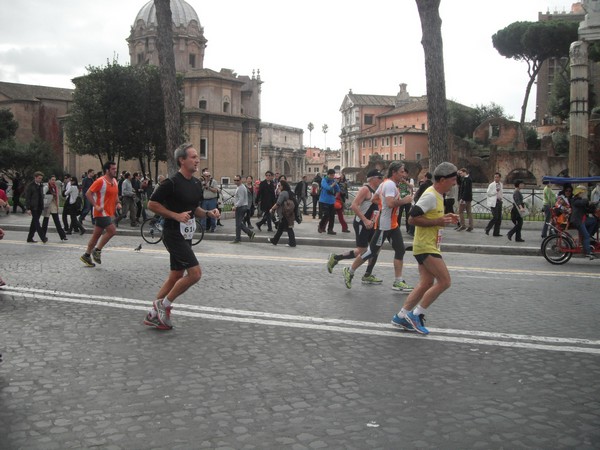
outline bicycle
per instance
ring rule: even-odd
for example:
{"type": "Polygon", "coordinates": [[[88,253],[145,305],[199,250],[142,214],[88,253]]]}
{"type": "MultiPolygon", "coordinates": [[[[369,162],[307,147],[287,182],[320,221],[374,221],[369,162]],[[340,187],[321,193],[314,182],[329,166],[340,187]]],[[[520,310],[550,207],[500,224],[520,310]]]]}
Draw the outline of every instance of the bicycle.
{"type": "MultiPolygon", "coordinates": [[[[140,228],[141,235],[145,242],[152,244],[157,244],[162,241],[162,237],[164,222],[164,218],[158,216],[153,217],[145,220],[140,228]]],[[[192,246],[199,244],[203,239],[205,231],[200,219],[196,218],[196,228],[192,240],[192,246]]]]}
{"type": "MultiPolygon", "coordinates": [[[[551,222],[548,222],[550,234],[541,242],[541,252],[544,258],[550,263],[556,265],[561,265],[566,263],[571,259],[574,254],[584,254],[580,233],[575,229],[569,227],[569,217],[568,213],[557,214],[556,208],[552,208],[551,222]]],[[[600,177],[582,177],[578,178],[556,177],[544,177],[543,180],[548,181],[554,184],[600,182],[600,177]]],[[[600,254],[600,232],[596,232],[594,236],[590,236],[590,241],[591,253],[594,255],[600,254]]]]}
{"type": "MultiPolygon", "coordinates": [[[[569,261],[574,254],[584,254],[583,246],[579,235],[574,235],[565,230],[556,227],[550,223],[549,226],[554,228],[555,233],[550,235],[543,240],[541,246],[541,250],[544,257],[549,263],[556,265],[564,264],[569,261]]],[[[600,254],[600,243],[598,233],[591,238],[590,246],[592,254],[600,254]]]]}

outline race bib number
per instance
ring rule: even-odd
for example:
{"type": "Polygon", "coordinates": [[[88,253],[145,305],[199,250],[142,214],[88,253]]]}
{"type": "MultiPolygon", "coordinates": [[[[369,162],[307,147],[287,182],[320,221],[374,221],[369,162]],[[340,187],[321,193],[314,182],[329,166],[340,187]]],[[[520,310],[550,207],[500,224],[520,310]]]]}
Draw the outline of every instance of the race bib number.
{"type": "Polygon", "coordinates": [[[191,240],[193,237],[194,233],[196,229],[196,223],[195,218],[190,218],[187,222],[183,223],[180,223],[180,231],[185,240],[191,240]]]}

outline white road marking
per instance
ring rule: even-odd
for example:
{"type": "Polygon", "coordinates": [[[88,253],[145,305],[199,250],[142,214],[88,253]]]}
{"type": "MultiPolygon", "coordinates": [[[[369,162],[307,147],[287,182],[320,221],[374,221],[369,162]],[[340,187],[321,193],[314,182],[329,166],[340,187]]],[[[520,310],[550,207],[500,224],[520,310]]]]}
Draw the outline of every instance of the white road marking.
{"type": "MultiPolygon", "coordinates": [[[[600,355],[600,340],[595,340],[538,336],[463,330],[429,328],[433,334],[425,337],[412,333],[395,330],[391,324],[272,313],[201,306],[178,303],[173,315],[178,316],[264,325],[296,328],[376,336],[417,339],[424,339],[449,343],[476,345],[486,345],[511,348],[520,348],[533,350],[556,351],[600,355]]],[[[82,294],[22,287],[7,287],[1,290],[8,294],[27,299],[56,301],[79,304],[109,307],[133,310],[149,310],[150,302],[146,300],[86,294],[87,299],[81,299],[82,294]]]]}

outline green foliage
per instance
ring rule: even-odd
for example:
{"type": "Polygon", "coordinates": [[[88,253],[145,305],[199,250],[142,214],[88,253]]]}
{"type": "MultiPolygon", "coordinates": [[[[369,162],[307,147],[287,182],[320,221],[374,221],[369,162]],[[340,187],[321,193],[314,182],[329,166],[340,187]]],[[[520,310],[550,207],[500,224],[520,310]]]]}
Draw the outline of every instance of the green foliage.
{"type": "Polygon", "coordinates": [[[369,163],[372,164],[377,163],[381,163],[385,161],[382,156],[378,153],[374,153],[369,156],[369,163]]]}
{"type": "Polygon", "coordinates": [[[571,42],[578,41],[578,23],[560,20],[552,20],[544,22],[514,22],[492,36],[493,45],[500,54],[508,58],[530,62],[541,62],[552,57],[560,58],[568,55],[571,42]]]}
{"type": "Polygon", "coordinates": [[[474,120],[474,113],[471,108],[467,108],[457,103],[451,101],[447,101],[448,125],[449,130],[455,135],[459,137],[464,138],[471,136],[477,125],[474,120]]]}
{"type": "Polygon", "coordinates": [[[166,161],[165,143],[166,139],[163,102],[158,68],[150,65],[136,66],[121,66],[114,61],[105,67],[88,67],[88,74],[74,80],[76,88],[66,130],[70,148],[81,156],[86,154],[98,157],[102,164],[103,160],[131,159],[140,159],[142,171],[153,160],[166,161]]]}
{"type": "Polygon", "coordinates": [[[530,127],[526,127],[524,131],[524,137],[527,150],[539,150],[541,147],[541,140],[538,136],[537,132],[534,128],[530,127]]]}
{"type": "Polygon", "coordinates": [[[475,107],[474,112],[474,120],[477,126],[489,119],[501,117],[505,117],[510,120],[512,119],[512,116],[506,116],[503,107],[493,102],[487,105],[482,104],[475,107]]]}
{"type": "Polygon", "coordinates": [[[18,121],[14,120],[14,116],[12,112],[8,109],[0,109],[0,141],[4,141],[10,139],[14,137],[18,128],[18,121]]]}
{"type": "Polygon", "coordinates": [[[2,167],[2,172],[13,178],[15,172],[19,172],[25,180],[31,179],[34,172],[39,170],[44,172],[46,176],[53,174],[59,175],[63,173],[58,159],[52,150],[50,143],[37,139],[28,144],[18,144],[11,140],[0,141],[0,167],[2,167]]]}
{"type": "Polygon", "coordinates": [[[588,51],[588,57],[591,61],[596,62],[600,62],[600,42],[598,41],[594,41],[589,44],[588,51]]]}
{"type": "Polygon", "coordinates": [[[548,102],[548,111],[550,115],[560,118],[562,120],[566,120],[569,118],[570,108],[570,72],[568,69],[562,72],[556,71],[552,86],[551,95],[548,102]]]}
{"type": "Polygon", "coordinates": [[[569,152],[569,143],[570,141],[568,132],[554,132],[552,135],[552,139],[556,155],[567,155],[569,152]]]}
{"type": "Polygon", "coordinates": [[[504,117],[504,109],[500,106],[492,102],[488,105],[476,105],[475,108],[467,108],[452,101],[448,101],[448,126],[452,133],[462,138],[471,137],[475,129],[486,120],[497,117],[504,117]]]}
{"type": "Polygon", "coordinates": [[[559,20],[553,20],[544,22],[514,22],[492,36],[493,47],[503,56],[527,63],[529,79],[526,89],[524,100],[521,110],[521,125],[523,126],[525,117],[528,98],[534,81],[544,61],[550,58],[557,58],[568,57],[571,43],[578,40],[578,23],[559,20]]]}

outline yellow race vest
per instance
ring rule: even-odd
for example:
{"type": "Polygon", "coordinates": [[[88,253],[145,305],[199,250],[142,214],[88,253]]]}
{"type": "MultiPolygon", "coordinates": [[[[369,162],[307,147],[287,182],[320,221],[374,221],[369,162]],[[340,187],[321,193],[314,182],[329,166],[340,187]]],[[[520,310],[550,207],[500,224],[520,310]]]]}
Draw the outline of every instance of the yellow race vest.
{"type": "MultiPolygon", "coordinates": [[[[444,227],[440,226],[422,227],[416,225],[413,243],[413,255],[424,254],[441,254],[440,248],[442,239],[442,234],[444,227]]],[[[422,197],[433,194],[436,199],[436,207],[424,214],[424,217],[430,219],[437,219],[444,216],[444,204],[442,195],[440,194],[431,186],[424,192],[422,197]]]]}

